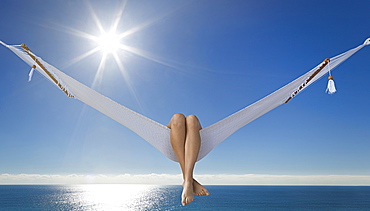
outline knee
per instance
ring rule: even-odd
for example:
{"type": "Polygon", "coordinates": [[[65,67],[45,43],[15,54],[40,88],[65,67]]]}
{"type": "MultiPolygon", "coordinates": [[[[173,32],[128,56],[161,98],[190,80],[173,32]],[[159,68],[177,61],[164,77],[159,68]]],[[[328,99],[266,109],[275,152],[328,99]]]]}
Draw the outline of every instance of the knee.
{"type": "Polygon", "coordinates": [[[185,116],[183,114],[179,113],[176,114],[175,113],[171,119],[169,127],[171,128],[175,127],[179,128],[177,127],[185,127],[185,121],[186,123],[185,116]]]}
{"type": "Polygon", "coordinates": [[[201,128],[201,126],[198,118],[194,115],[190,115],[186,117],[186,124],[187,128],[191,129],[189,128],[200,130],[201,128]]]}

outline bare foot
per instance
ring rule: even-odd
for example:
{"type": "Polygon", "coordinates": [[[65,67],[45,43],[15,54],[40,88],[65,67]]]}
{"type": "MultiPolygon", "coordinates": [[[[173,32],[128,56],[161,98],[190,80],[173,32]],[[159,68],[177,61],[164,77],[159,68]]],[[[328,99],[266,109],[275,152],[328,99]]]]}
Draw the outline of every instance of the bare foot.
{"type": "Polygon", "coordinates": [[[193,189],[193,182],[188,182],[184,181],[183,185],[182,200],[182,205],[185,206],[190,203],[194,200],[193,189]]]}
{"type": "Polygon", "coordinates": [[[210,195],[210,194],[207,189],[203,186],[197,181],[194,178],[193,180],[193,194],[197,196],[206,196],[210,195]]]}

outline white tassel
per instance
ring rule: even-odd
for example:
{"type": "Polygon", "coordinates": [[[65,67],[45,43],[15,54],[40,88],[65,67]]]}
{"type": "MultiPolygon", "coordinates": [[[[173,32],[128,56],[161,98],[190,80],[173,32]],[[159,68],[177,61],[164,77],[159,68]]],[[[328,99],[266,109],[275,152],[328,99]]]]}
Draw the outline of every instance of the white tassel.
{"type": "Polygon", "coordinates": [[[334,77],[330,76],[328,78],[328,85],[326,91],[328,94],[334,94],[336,91],[335,84],[333,80],[333,78],[334,77]]]}
{"type": "Polygon", "coordinates": [[[37,66],[33,65],[31,71],[29,73],[29,77],[28,81],[29,83],[32,79],[33,74],[36,67],[37,66]]]}

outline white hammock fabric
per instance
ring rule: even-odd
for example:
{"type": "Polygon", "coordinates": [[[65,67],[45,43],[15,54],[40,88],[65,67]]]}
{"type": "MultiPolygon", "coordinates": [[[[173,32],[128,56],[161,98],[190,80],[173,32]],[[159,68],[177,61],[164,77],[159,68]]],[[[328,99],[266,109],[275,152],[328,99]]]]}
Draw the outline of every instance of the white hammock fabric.
{"type": "MultiPolygon", "coordinates": [[[[34,54],[24,45],[8,45],[0,41],[1,44],[7,47],[34,69],[35,69],[56,85],[69,96],[77,99],[96,109],[106,115],[133,131],[170,159],[177,162],[177,159],[170,143],[170,129],[164,125],[161,124],[125,107],[102,95],[72,78],[46,62],[34,54]]],[[[201,137],[201,146],[197,161],[205,157],[211,150],[236,131],[247,124],[280,105],[288,102],[295,96],[307,87],[344,61],[365,46],[370,44],[370,39],[367,39],[363,44],[359,46],[332,58],[326,59],[321,63],[300,77],[271,94],[212,125],[205,128],[200,131],[201,137]]]]}

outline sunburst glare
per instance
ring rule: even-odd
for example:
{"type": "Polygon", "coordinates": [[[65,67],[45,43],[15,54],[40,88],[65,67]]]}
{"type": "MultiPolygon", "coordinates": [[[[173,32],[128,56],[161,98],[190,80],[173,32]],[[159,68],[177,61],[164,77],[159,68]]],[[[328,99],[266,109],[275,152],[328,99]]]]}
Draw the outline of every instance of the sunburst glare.
{"type": "Polygon", "coordinates": [[[105,53],[105,54],[114,53],[120,48],[119,46],[121,45],[119,36],[114,32],[112,31],[113,32],[104,33],[99,37],[98,37],[97,41],[99,49],[105,53]]]}
{"type": "Polygon", "coordinates": [[[96,88],[101,84],[105,69],[106,62],[109,58],[113,58],[117,65],[131,93],[135,98],[140,107],[141,107],[140,103],[129,80],[129,74],[124,64],[126,62],[118,56],[123,53],[127,53],[134,54],[149,60],[172,68],[180,71],[187,72],[177,65],[174,65],[166,61],[166,59],[160,58],[156,55],[129,45],[127,42],[127,37],[131,36],[136,33],[169,15],[177,10],[177,9],[164,13],[157,17],[123,31],[119,31],[119,26],[124,13],[124,10],[126,5],[126,1],[122,1],[120,5],[117,5],[118,8],[113,17],[112,23],[110,27],[105,28],[102,23],[91,4],[86,0],[86,5],[89,12],[99,34],[100,35],[87,33],[76,29],[64,26],[59,26],[59,29],[76,36],[82,37],[88,40],[92,41],[94,47],[71,60],[66,66],[69,66],[100,52],[102,56],[101,55],[100,61],[91,86],[92,88],[96,88]]]}

